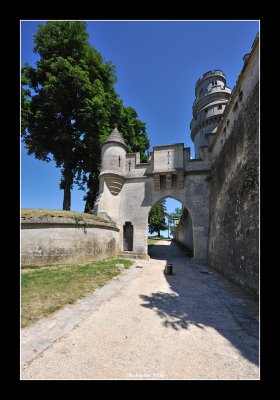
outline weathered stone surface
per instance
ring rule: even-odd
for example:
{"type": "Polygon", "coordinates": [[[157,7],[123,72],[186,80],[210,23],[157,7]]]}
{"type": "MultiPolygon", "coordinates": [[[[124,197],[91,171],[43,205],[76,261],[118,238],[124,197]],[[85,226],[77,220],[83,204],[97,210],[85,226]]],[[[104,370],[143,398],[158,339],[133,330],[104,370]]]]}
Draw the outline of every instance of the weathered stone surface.
{"type": "Polygon", "coordinates": [[[66,218],[60,224],[60,218],[50,218],[32,219],[27,222],[22,220],[21,243],[21,261],[22,265],[28,265],[32,264],[39,265],[66,264],[86,263],[100,259],[117,256],[119,251],[119,230],[113,224],[88,220],[84,223],[75,223],[66,218]]]}
{"type": "Polygon", "coordinates": [[[116,264],[115,267],[120,271],[124,270],[124,264],[116,264]]]}
{"type": "Polygon", "coordinates": [[[259,120],[258,116],[259,98],[259,85],[256,84],[246,102],[242,105],[242,109],[232,127],[228,137],[213,165],[211,176],[210,209],[209,252],[209,264],[220,271],[229,278],[257,296],[259,292],[259,209],[258,176],[259,146],[259,120]]]}
{"type": "Polygon", "coordinates": [[[206,263],[207,259],[208,223],[209,202],[209,183],[204,180],[210,171],[210,165],[208,157],[206,161],[202,159],[195,163],[189,158],[189,150],[184,148],[183,142],[171,145],[155,146],[154,151],[150,153],[148,163],[140,163],[140,154],[126,154],[122,144],[117,142],[111,143],[105,143],[102,148],[102,169],[100,175],[99,197],[95,207],[96,214],[100,216],[107,215],[116,223],[120,230],[119,252],[126,250],[124,243],[124,228],[129,222],[133,228],[133,248],[130,252],[140,258],[147,258],[147,234],[148,216],[152,206],[157,202],[167,197],[171,197],[181,202],[183,207],[187,208],[192,217],[193,226],[193,247],[194,259],[198,262],[206,263]],[[108,179],[113,174],[126,178],[119,194],[113,193],[108,184],[108,179]],[[125,156],[126,162],[121,162],[125,156]],[[164,175],[165,179],[161,179],[164,175]]]}

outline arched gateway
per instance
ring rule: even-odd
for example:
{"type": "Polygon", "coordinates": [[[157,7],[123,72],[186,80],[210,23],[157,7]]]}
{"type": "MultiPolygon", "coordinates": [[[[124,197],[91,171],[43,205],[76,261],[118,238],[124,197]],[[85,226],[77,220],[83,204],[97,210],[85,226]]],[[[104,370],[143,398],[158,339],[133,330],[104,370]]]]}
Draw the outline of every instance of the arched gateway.
{"type": "Polygon", "coordinates": [[[120,230],[120,252],[127,250],[143,258],[147,257],[147,229],[148,217],[151,207],[160,200],[166,197],[172,197],[181,202],[183,207],[187,208],[192,218],[193,236],[193,252],[195,261],[202,263],[207,261],[208,224],[209,216],[209,185],[206,178],[210,171],[210,163],[208,157],[208,149],[201,147],[201,159],[190,159],[190,148],[185,148],[183,143],[159,146],[155,146],[149,154],[147,163],[140,163],[140,153],[127,153],[127,147],[116,127],[102,146],[102,166],[99,178],[99,196],[95,205],[95,213],[102,217],[108,217],[114,221],[120,230]]]}
{"type": "Polygon", "coordinates": [[[185,148],[183,143],[159,146],[155,146],[149,154],[147,163],[140,163],[140,153],[127,154],[127,147],[116,127],[102,146],[102,169],[100,175],[99,197],[95,206],[96,215],[112,218],[120,229],[120,252],[128,248],[134,253],[143,257],[147,257],[147,227],[149,211],[154,204],[163,198],[172,197],[180,201],[190,214],[193,233],[192,238],[194,261],[202,263],[207,262],[207,251],[209,216],[209,184],[206,178],[210,171],[210,163],[208,149],[212,142],[231,94],[231,90],[227,87],[225,74],[219,70],[206,72],[197,82],[195,88],[195,99],[193,105],[193,119],[190,125],[191,131],[191,136],[195,146],[196,159],[190,159],[190,148],[185,148]]]}

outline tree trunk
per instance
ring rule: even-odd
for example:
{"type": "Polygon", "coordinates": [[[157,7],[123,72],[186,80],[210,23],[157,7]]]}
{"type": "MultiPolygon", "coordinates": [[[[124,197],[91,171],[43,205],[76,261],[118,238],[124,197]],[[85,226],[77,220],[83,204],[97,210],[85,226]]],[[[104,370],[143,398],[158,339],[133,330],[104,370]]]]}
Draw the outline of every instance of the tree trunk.
{"type": "Polygon", "coordinates": [[[63,210],[67,210],[70,211],[71,207],[71,190],[69,184],[68,186],[64,188],[64,192],[63,205],[63,210]]]}
{"type": "Polygon", "coordinates": [[[158,238],[160,238],[160,230],[158,230],[158,238]]]}
{"type": "Polygon", "coordinates": [[[88,189],[88,191],[86,195],[84,197],[85,202],[86,200],[84,211],[86,213],[90,212],[93,210],[95,201],[97,196],[99,185],[97,174],[97,173],[92,172],[94,173],[91,173],[88,179],[88,185],[87,183],[88,189]]]}
{"type": "Polygon", "coordinates": [[[63,210],[66,210],[70,211],[71,207],[71,192],[73,181],[72,170],[69,168],[65,167],[63,173],[63,181],[61,187],[64,191],[63,206],[63,210]]]}

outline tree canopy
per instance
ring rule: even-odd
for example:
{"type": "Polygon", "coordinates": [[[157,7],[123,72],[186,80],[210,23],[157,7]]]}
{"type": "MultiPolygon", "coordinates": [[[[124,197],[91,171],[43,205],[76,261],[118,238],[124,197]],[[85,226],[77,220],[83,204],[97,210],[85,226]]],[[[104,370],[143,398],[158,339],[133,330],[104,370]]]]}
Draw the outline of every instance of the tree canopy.
{"type": "Polygon", "coordinates": [[[151,208],[148,219],[149,232],[152,233],[156,232],[159,238],[160,236],[160,231],[166,231],[168,227],[165,220],[166,214],[166,201],[165,199],[159,202],[158,202],[151,208]]]}
{"type": "Polygon", "coordinates": [[[48,162],[53,159],[57,167],[61,169],[61,177],[60,188],[64,190],[63,209],[70,210],[71,204],[71,192],[74,182],[78,184],[81,190],[87,188],[85,212],[92,210],[98,187],[98,177],[101,160],[100,146],[116,125],[124,137],[131,152],[139,151],[143,160],[145,151],[149,146],[149,140],[147,136],[145,123],[139,120],[136,112],[133,108],[124,106],[115,90],[116,76],[114,65],[110,62],[105,62],[101,55],[88,41],[88,35],[85,22],[75,21],[50,21],[43,25],[39,25],[38,30],[34,37],[34,52],[39,54],[40,58],[35,68],[26,63],[22,69],[22,94],[21,119],[22,137],[29,154],[33,154],[38,159],[48,162]]]}

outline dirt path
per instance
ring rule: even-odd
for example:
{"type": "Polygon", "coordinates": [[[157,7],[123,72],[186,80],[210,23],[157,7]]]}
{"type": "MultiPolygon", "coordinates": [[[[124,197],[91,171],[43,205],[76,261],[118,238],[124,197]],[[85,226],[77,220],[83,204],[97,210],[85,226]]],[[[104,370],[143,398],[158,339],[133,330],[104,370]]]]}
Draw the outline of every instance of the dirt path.
{"type": "MultiPolygon", "coordinates": [[[[22,372],[22,379],[259,379],[258,356],[258,313],[255,303],[243,295],[239,290],[214,272],[191,263],[176,246],[168,241],[163,240],[151,248],[151,260],[136,264],[144,267],[113,294],[73,329],[56,341],[23,367],[22,372]],[[168,276],[163,273],[167,259],[173,262],[174,275],[168,276]]],[[[134,274],[133,267],[129,273],[134,274]]]]}

